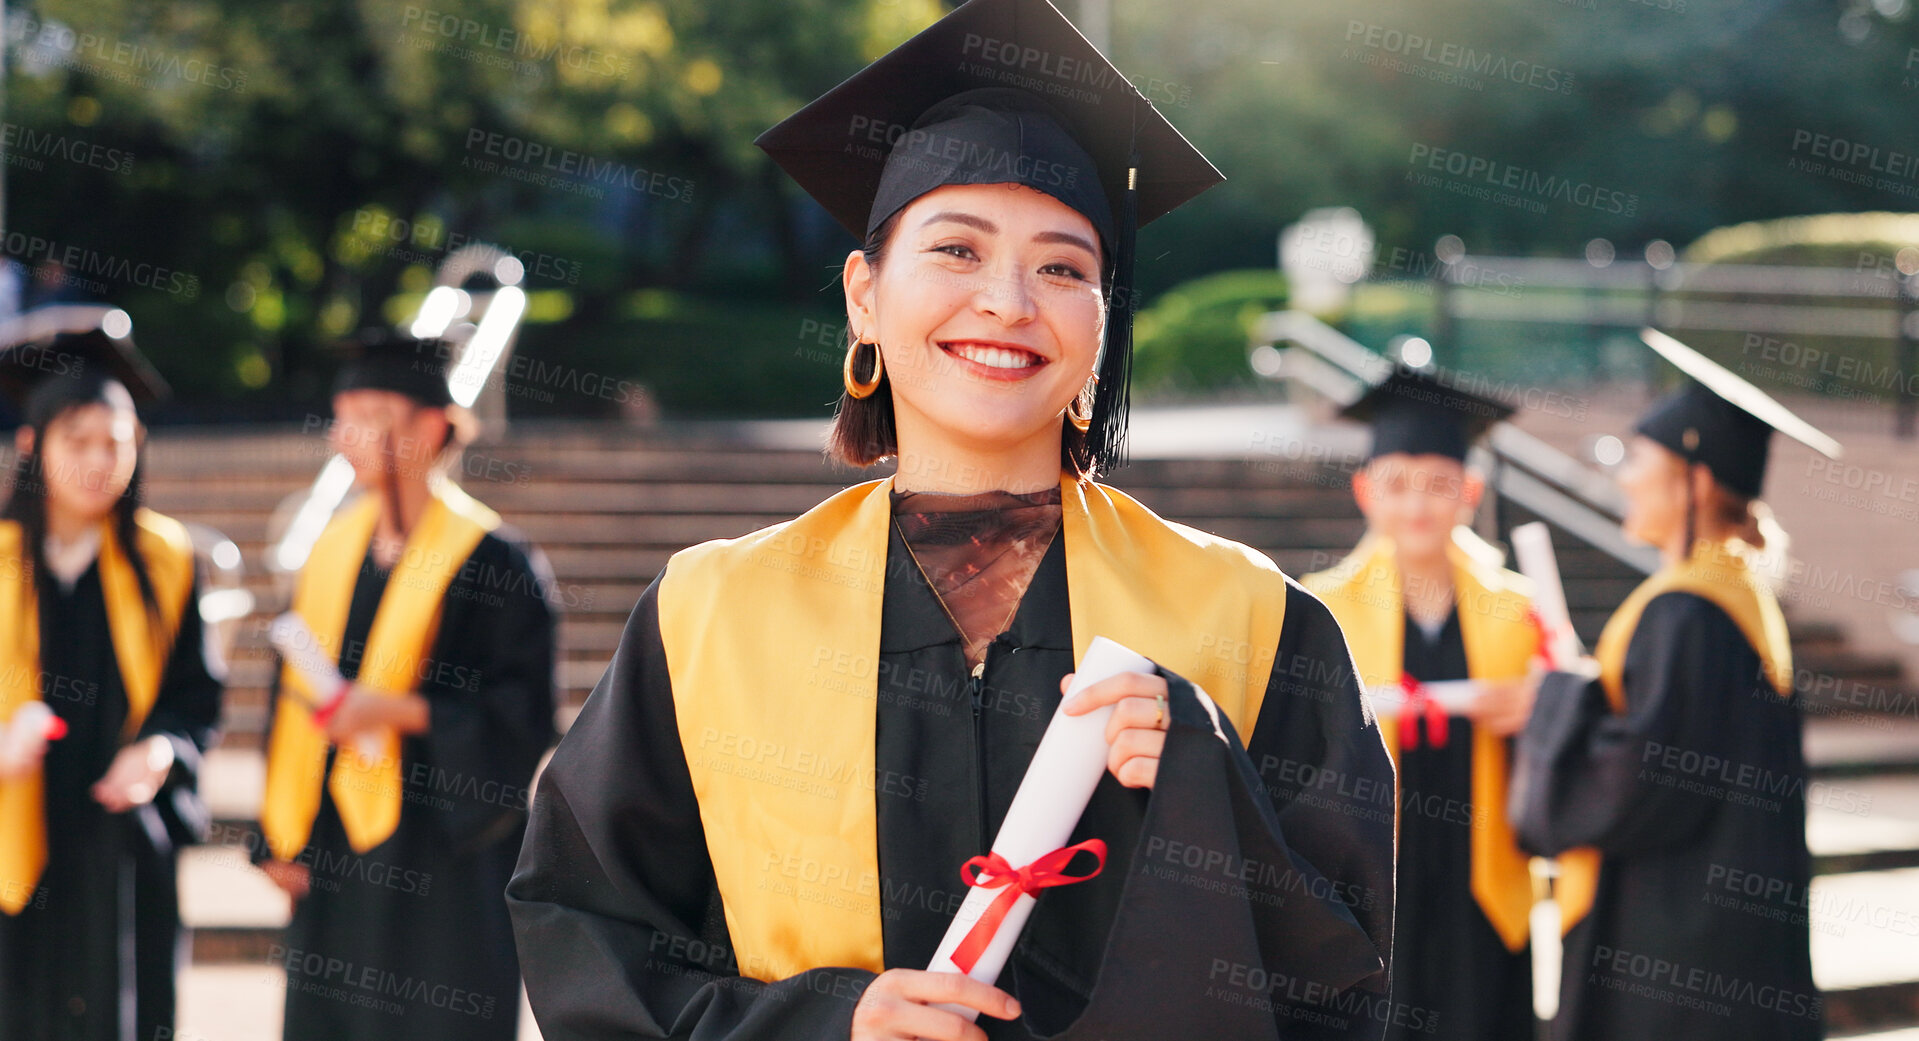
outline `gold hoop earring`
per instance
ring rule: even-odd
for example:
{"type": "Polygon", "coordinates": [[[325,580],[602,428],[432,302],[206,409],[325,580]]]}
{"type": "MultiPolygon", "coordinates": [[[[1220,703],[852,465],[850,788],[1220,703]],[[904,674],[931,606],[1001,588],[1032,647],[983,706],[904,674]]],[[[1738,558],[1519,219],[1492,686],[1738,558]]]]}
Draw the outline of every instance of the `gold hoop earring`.
{"type": "Polygon", "coordinates": [[[1080,432],[1085,433],[1090,430],[1092,415],[1092,403],[1091,396],[1084,391],[1069,402],[1066,411],[1066,419],[1080,432]],[[1083,413],[1076,413],[1074,407],[1080,404],[1084,401],[1083,413]]]}
{"type": "Polygon", "coordinates": [[[879,387],[883,374],[883,361],[877,342],[873,342],[874,354],[873,372],[870,382],[862,383],[857,380],[854,373],[855,359],[860,347],[865,346],[868,341],[859,341],[849,348],[843,364],[843,380],[846,393],[854,399],[863,399],[873,394],[879,387]]]}

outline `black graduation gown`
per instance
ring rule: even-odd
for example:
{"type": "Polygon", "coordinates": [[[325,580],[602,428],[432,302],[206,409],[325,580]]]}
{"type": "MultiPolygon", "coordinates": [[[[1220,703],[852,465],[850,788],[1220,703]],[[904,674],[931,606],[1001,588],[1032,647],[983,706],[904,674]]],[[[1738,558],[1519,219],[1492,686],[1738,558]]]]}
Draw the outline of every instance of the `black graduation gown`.
{"type": "Polygon", "coordinates": [[[174,747],[175,766],[153,801],[122,814],[109,814],[89,793],[120,750],[129,704],[117,662],[96,561],[69,590],[44,593],[37,599],[45,702],[69,727],[66,737],[49,745],[44,764],[48,859],[34,897],[16,918],[0,914],[0,1041],[150,1041],[174,1029],[176,968],[183,962],[187,939],[179,919],[176,873],[179,848],[206,839],[209,818],[196,786],[203,753],[215,740],[225,671],[199,615],[196,578],[154,701],[137,737],[166,736],[174,747]]]}
{"type": "MultiPolygon", "coordinates": [[[[1091,881],[1045,890],[999,983],[1022,1001],[1025,1024],[980,1018],[989,1038],[1024,1038],[1066,1030],[1071,1038],[1378,1038],[1390,1013],[1383,992],[1391,922],[1392,765],[1359,700],[1350,654],[1328,610],[1294,584],[1266,698],[1249,749],[1220,741],[1190,684],[1168,673],[1172,722],[1154,791],[1128,789],[1103,776],[1072,840],[1102,837],[1110,850],[1104,873],[1091,881]],[[1254,931],[1244,927],[1249,902],[1261,908],[1254,931]],[[1233,851],[1228,865],[1208,864],[1210,851],[1233,851]]],[[[870,970],[823,967],[768,984],[739,977],[679,733],[658,622],[658,579],[637,604],[618,652],[542,776],[524,851],[508,892],[534,1012],[548,1041],[594,1038],[844,1039],[870,970]]],[[[895,530],[890,537],[878,670],[875,793],[885,966],[924,969],[964,895],[959,865],[989,847],[1059,699],[1058,679],[1074,667],[1063,539],[1054,538],[1006,631],[990,647],[981,681],[971,682],[955,630],[895,530]]]]}
{"type": "MultiPolygon", "coordinates": [[[[1509,952],[1470,890],[1471,833],[1480,812],[1505,812],[1505,807],[1477,808],[1472,801],[1473,725],[1468,717],[1451,716],[1445,747],[1432,747],[1422,721],[1418,747],[1401,747],[1399,758],[1400,804],[1398,899],[1394,939],[1393,995],[1395,1005],[1408,1011],[1386,1034],[1391,1039],[1433,1038],[1437,1041],[1530,1041],[1534,1036],[1530,948],[1509,952]]],[[[1405,624],[1403,668],[1414,679],[1431,682],[1468,678],[1467,658],[1456,609],[1433,640],[1409,617],[1405,624]]]]}
{"type": "Polygon", "coordinates": [[[1563,1041],[1611,1041],[1623,1038],[1684,1038],[1688,1041],[1782,1041],[1822,1037],[1822,1005],[1810,971],[1808,911],[1810,859],[1805,840],[1805,767],[1798,710],[1771,687],[1750,644],[1724,610],[1696,594],[1668,592],[1649,601],[1630,640],[1624,669],[1625,715],[1612,715],[1599,683],[1561,672],[1548,675],[1521,741],[1514,799],[1516,829],[1525,848],[1543,855],[1593,845],[1605,854],[1593,908],[1565,939],[1560,1008],[1552,1036],[1563,1041]]]}
{"type": "MultiPolygon", "coordinates": [[[[311,872],[311,892],[296,904],[284,945],[272,950],[273,964],[286,970],[285,1041],[488,1041],[511,1041],[517,1031],[519,974],[503,893],[521,841],[532,776],[553,735],[555,617],[550,598],[551,576],[544,557],[504,527],[484,537],[448,587],[438,632],[416,691],[430,702],[430,729],[402,740],[403,809],[394,835],[362,855],[352,850],[330,793],[324,792],[308,846],[298,858],[311,872]]],[[[340,671],[353,678],[389,575],[369,558],[363,562],[343,634],[340,671]]]]}

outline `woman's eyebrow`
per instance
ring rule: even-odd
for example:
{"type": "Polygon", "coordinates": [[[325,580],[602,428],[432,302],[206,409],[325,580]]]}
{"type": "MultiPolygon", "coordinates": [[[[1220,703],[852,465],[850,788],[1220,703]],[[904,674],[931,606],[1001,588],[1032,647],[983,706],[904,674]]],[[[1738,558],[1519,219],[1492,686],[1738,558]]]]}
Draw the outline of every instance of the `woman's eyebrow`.
{"type": "Polygon", "coordinates": [[[956,223],[969,226],[988,234],[996,234],[999,230],[997,225],[982,217],[959,211],[942,211],[931,216],[923,222],[922,227],[944,222],[956,223]]]}
{"type": "Polygon", "coordinates": [[[1072,233],[1060,231],[1044,231],[1036,234],[1033,238],[1035,242],[1067,245],[1077,247],[1096,257],[1100,254],[1088,240],[1083,237],[1072,233]]]}
{"type": "MultiPolygon", "coordinates": [[[[922,227],[944,222],[955,223],[971,227],[988,234],[996,234],[1000,231],[998,225],[983,217],[960,211],[943,211],[931,215],[922,223],[922,227]]],[[[1092,243],[1082,236],[1068,232],[1055,230],[1039,232],[1032,237],[1034,242],[1065,245],[1077,247],[1096,257],[1100,254],[1092,243]]]]}

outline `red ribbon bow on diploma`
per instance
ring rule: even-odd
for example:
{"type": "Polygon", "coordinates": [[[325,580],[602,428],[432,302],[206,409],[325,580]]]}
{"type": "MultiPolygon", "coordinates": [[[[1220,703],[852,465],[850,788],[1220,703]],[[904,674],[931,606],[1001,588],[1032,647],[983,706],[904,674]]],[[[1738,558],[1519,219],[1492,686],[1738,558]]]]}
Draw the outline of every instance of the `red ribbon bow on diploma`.
{"type": "Polygon", "coordinates": [[[324,730],[332,717],[341,708],[351,691],[352,682],[342,679],[332,695],[323,703],[312,709],[311,718],[316,726],[324,730]]]}
{"type": "Polygon", "coordinates": [[[1556,631],[1549,627],[1536,608],[1528,608],[1527,621],[1539,634],[1540,657],[1544,660],[1546,669],[1549,671],[1557,668],[1555,649],[1556,631]]]}
{"type": "Polygon", "coordinates": [[[951,955],[950,960],[963,972],[969,973],[989,945],[1009,911],[1022,893],[1037,897],[1039,889],[1070,884],[1091,879],[1103,871],[1107,845],[1100,839],[1090,839],[1042,855],[1026,866],[1014,869],[998,852],[972,857],[961,866],[962,879],[968,887],[1003,888],[951,955]],[[1082,875],[1065,874],[1066,866],[1082,851],[1093,853],[1097,861],[1092,870],[1082,875]]]}
{"type": "Polygon", "coordinates": [[[1419,721],[1424,718],[1427,742],[1434,748],[1443,748],[1448,744],[1449,722],[1445,709],[1430,696],[1423,685],[1408,674],[1402,673],[1399,683],[1406,700],[1399,715],[1399,738],[1402,747],[1415,748],[1420,746],[1419,721]]]}

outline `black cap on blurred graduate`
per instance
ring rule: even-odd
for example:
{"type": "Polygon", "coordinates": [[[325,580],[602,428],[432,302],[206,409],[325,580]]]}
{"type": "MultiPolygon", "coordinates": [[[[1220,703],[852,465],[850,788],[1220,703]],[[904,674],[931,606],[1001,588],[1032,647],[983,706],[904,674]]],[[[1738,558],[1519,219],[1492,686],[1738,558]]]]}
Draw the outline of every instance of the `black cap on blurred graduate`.
{"type": "Polygon", "coordinates": [[[861,242],[914,199],[943,185],[1016,183],[1047,193],[1087,217],[1099,232],[1109,262],[1107,330],[1088,440],[1094,460],[1103,468],[1119,463],[1125,434],[1130,361],[1134,233],[1224,178],[1048,0],[971,0],[759,137],[756,143],[861,242]]]}
{"type": "Polygon", "coordinates": [[[453,403],[448,380],[448,368],[453,352],[451,343],[438,339],[420,339],[382,329],[368,329],[340,345],[348,359],[335,380],[334,395],[361,389],[383,390],[401,394],[424,406],[444,408],[453,403]]]}
{"type": "Polygon", "coordinates": [[[136,348],[131,338],[132,321],[125,311],[110,306],[91,304],[60,304],[36,308],[0,322],[0,392],[24,411],[39,388],[59,386],[55,381],[70,381],[91,387],[110,379],[124,385],[137,405],[162,399],[171,392],[166,382],[136,348]]]}
{"type": "Polygon", "coordinates": [[[1373,439],[1368,460],[1393,453],[1442,455],[1464,463],[1471,445],[1494,424],[1513,413],[1513,406],[1459,388],[1419,370],[1402,364],[1341,412],[1341,416],[1370,424],[1373,439]]]}
{"type": "Polygon", "coordinates": [[[1635,424],[1635,432],[1653,440],[1689,461],[1705,465],[1720,485],[1747,498],[1760,497],[1773,431],[1780,431],[1834,460],[1842,454],[1840,444],[1796,415],[1751,383],[1667,334],[1647,327],[1640,332],[1645,342],[1689,377],[1686,386],[1655,403],[1635,424]]]}

